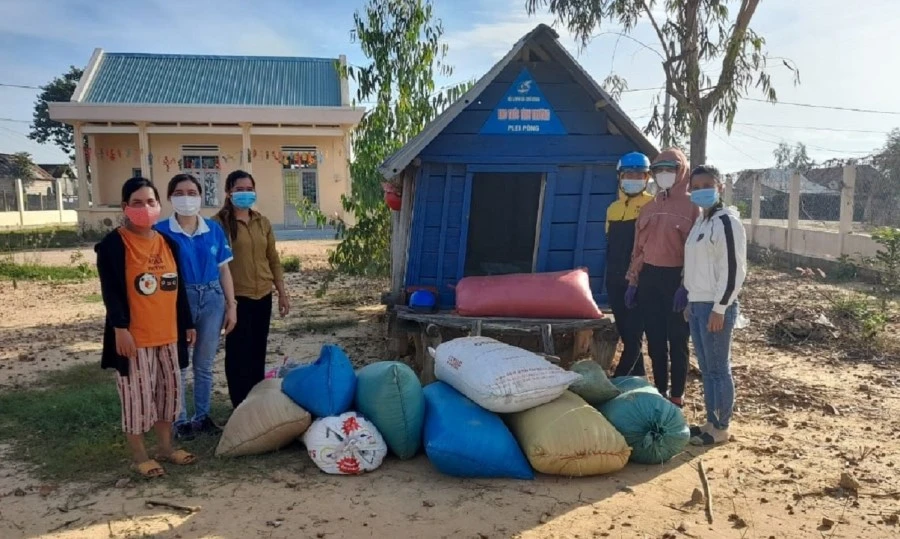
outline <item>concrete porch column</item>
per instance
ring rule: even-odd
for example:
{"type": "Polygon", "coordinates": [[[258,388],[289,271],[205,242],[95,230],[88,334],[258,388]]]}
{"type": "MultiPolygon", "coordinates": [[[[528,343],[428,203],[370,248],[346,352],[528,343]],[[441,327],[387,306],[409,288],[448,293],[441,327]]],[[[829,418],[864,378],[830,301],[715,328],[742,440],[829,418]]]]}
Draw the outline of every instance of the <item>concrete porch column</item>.
{"type": "Polygon", "coordinates": [[[251,136],[250,130],[251,128],[251,123],[241,123],[242,137],[242,156],[241,160],[243,169],[252,175],[251,136]]]}
{"type": "MultiPolygon", "coordinates": [[[[88,135],[88,146],[90,150],[88,157],[88,168],[90,171],[90,185],[91,199],[95,208],[101,205],[100,196],[99,170],[98,159],[96,151],[96,135],[88,135]]],[[[88,174],[88,169],[83,172],[79,171],[87,182],[88,174]]]]}
{"type": "Polygon", "coordinates": [[[78,174],[77,182],[78,198],[78,210],[88,210],[90,206],[89,202],[90,194],[84,144],[84,137],[82,131],[82,125],[79,121],[73,125],[74,131],[75,161],[78,174]]]}
{"type": "Polygon", "coordinates": [[[152,180],[152,170],[149,156],[150,154],[150,148],[146,122],[138,122],[138,131],[141,171],[141,175],[146,178],[152,180]]]}

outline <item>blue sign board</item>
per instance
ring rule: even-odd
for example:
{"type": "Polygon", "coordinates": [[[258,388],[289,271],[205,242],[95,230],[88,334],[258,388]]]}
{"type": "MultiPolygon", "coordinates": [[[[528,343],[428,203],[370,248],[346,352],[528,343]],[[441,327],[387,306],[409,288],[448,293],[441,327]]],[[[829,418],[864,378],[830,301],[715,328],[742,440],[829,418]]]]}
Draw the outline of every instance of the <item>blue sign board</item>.
{"type": "Polygon", "coordinates": [[[485,134],[546,135],[566,135],[567,133],[559,118],[550,106],[537,84],[527,69],[523,69],[513,84],[509,88],[482,127],[480,133],[485,134]]]}

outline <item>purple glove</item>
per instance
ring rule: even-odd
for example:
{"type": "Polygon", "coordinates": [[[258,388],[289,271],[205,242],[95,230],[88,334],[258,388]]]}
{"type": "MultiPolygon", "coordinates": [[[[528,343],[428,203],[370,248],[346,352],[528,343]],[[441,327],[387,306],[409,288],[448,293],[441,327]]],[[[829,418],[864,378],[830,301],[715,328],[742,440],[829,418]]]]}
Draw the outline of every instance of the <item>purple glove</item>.
{"type": "Polygon", "coordinates": [[[681,285],[675,293],[673,303],[673,312],[681,312],[685,310],[687,306],[688,302],[688,293],[686,289],[681,285]]]}
{"type": "Polygon", "coordinates": [[[633,285],[629,285],[626,291],[625,296],[625,304],[626,308],[630,309],[634,309],[637,305],[636,292],[637,294],[637,286],[633,285]]]}

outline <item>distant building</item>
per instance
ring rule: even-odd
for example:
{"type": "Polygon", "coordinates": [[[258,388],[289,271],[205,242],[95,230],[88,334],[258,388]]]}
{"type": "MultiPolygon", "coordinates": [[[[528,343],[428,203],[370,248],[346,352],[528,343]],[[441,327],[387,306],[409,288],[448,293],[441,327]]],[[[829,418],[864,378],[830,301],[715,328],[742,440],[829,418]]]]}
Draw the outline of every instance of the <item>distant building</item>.
{"type": "MultiPolygon", "coordinates": [[[[218,211],[225,199],[225,178],[232,170],[241,169],[251,172],[257,181],[258,207],[276,226],[299,227],[306,225],[297,215],[295,204],[305,199],[328,215],[345,216],[340,197],[350,193],[349,165],[350,131],[360,120],[365,110],[351,105],[348,82],[340,77],[338,68],[345,58],[315,58],[109,53],[96,49],[70,101],[49,104],[50,118],[75,127],[76,169],[91,171],[92,183],[79,185],[79,221],[90,226],[109,227],[119,219],[121,183],[134,175],[143,175],[163,188],[171,177],[182,172],[196,176],[204,187],[202,214],[209,216],[218,211]],[[88,147],[82,145],[82,134],[88,137],[88,147]]],[[[172,210],[164,200],[162,209],[166,215],[172,210]]]]}
{"type": "Polygon", "coordinates": [[[36,165],[32,165],[30,177],[20,177],[16,172],[13,154],[0,154],[0,212],[16,208],[16,178],[23,179],[23,193],[27,200],[26,210],[39,210],[48,205],[55,205],[55,189],[56,183],[54,177],[36,165]]]}
{"type": "Polygon", "coordinates": [[[77,196],[77,175],[73,166],[69,164],[38,164],[37,166],[44,170],[55,179],[60,180],[60,185],[64,200],[74,200],[77,196]]]}
{"type": "MultiPolygon", "coordinates": [[[[793,171],[773,168],[765,169],[746,170],[736,174],[733,192],[733,201],[745,204],[749,207],[752,203],[753,182],[755,177],[759,177],[761,185],[760,217],[764,219],[787,219],[790,193],[790,187],[793,171]]],[[[837,189],[811,181],[806,175],[801,175],[800,194],[800,219],[809,220],[838,221],[840,217],[840,186],[837,189]]]]}

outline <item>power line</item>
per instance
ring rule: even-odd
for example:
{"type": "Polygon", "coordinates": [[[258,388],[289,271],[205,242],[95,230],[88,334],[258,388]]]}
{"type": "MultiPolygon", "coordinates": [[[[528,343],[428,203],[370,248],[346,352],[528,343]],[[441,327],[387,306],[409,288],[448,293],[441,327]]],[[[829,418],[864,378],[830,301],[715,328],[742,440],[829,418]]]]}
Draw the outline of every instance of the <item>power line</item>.
{"type": "Polygon", "coordinates": [[[810,126],[801,126],[781,125],[756,123],[738,122],[734,122],[735,125],[753,126],[764,127],[778,128],[825,131],[846,132],[860,133],[881,134],[888,134],[888,131],[862,130],[837,128],[810,126]]]}
{"type": "Polygon", "coordinates": [[[712,133],[724,143],[743,155],[756,162],[761,164],[766,165],[764,162],[750,155],[739,148],[726,139],[714,130],[711,130],[712,133]]]}
{"type": "Polygon", "coordinates": [[[0,121],[8,122],[21,123],[29,123],[30,125],[31,121],[29,120],[22,120],[7,118],[0,118],[0,121]]]}
{"type": "Polygon", "coordinates": [[[900,112],[894,111],[884,111],[868,109],[864,109],[851,107],[831,106],[792,102],[780,101],[773,102],[763,99],[746,97],[742,97],[743,100],[781,105],[785,105],[801,107],[833,110],[837,110],[853,112],[877,114],[896,115],[900,115],[900,112]]]}
{"type": "Polygon", "coordinates": [[[0,87],[7,87],[23,89],[27,89],[42,90],[42,88],[34,86],[14,84],[4,83],[0,83],[0,87]]]}
{"type": "MultiPolygon", "coordinates": [[[[858,151],[838,150],[821,147],[808,144],[805,144],[807,147],[820,150],[834,153],[855,154],[870,154],[872,151],[858,151]]],[[[734,133],[754,139],[763,142],[770,144],[777,145],[783,142],[789,141],[783,137],[780,141],[775,141],[764,139],[741,130],[734,130],[734,133]]]]}

